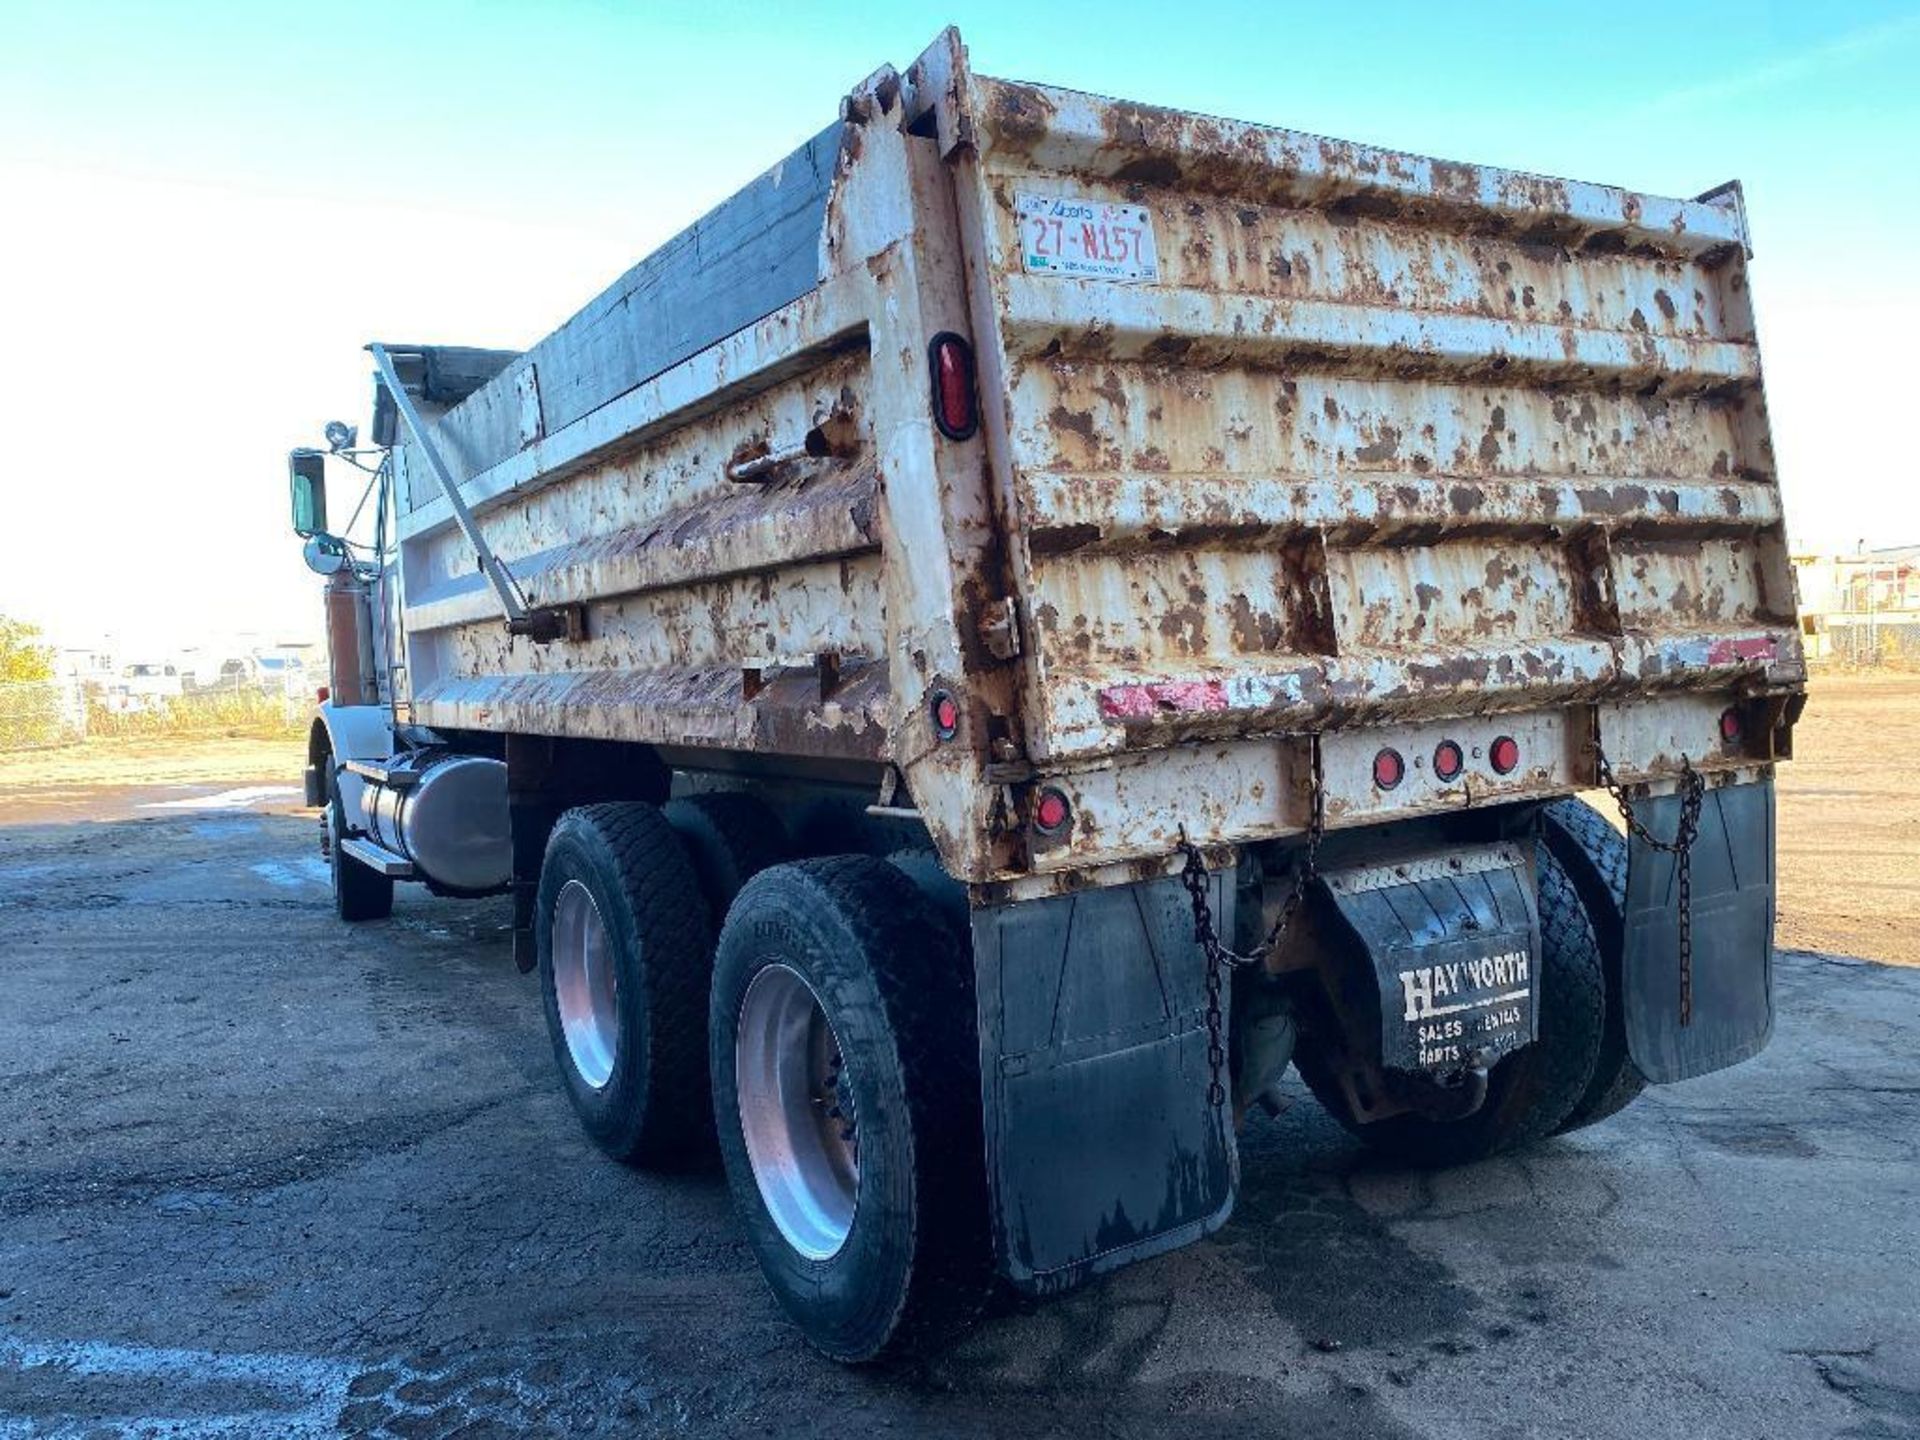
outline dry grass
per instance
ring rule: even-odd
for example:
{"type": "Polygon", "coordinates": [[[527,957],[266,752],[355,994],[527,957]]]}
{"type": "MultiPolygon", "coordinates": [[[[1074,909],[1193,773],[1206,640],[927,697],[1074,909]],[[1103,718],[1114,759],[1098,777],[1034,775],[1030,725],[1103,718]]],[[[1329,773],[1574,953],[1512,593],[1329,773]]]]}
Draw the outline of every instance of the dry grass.
{"type": "Polygon", "coordinates": [[[238,690],[205,692],[165,698],[152,708],[116,712],[96,703],[88,705],[88,734],[104,738],[230,736],[290,736],[304,733],[312,707],[251,688],[238,690]]]}

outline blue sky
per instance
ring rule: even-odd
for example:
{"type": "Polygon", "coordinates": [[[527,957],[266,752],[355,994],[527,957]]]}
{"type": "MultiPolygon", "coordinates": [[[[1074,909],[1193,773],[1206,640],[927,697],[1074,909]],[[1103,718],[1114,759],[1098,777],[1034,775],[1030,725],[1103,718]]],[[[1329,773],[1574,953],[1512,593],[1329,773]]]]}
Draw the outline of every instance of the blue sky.
{"type": "Polygon", "coordinates": [[[626,266],[825,123],[843,90],[883,61],[905,65],[949,19],[960,23],[978,69],[1437,154],[1687,196],[1737,175],[1746,184],[1757,253],[1752,272],[1793,539],[1803,546],[1920,541],[1920,461],[1902,429],[1919,329],[1920,4],[1499,6],[1150,3],[1071,5],[637,4],[0,4],[0,402],[9,424],[7,495],[0,507],[0,612],[25,613],[77,638],[110,629],[139,646],[224,627],[312,631],[317,605],[284,522],[281,456],[333,414],[363,418],[367,365],[356,347],[372,336],[515,346],[532,343],[626,266]]]}

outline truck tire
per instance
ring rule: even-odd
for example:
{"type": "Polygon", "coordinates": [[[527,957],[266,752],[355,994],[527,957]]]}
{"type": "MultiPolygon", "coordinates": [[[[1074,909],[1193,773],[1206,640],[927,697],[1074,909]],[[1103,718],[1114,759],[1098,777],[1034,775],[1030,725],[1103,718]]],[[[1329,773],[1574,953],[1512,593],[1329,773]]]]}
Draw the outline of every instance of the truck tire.
{"type": "Polygon", "coordinates": [[[340,921],[354,923],[389,918],[393,906],[395,883],[393,879],[376,871],[343,852],[341,842],[346,833],[345,809],[337,778],[329,776],[328,833],[326,838],[335,910],[340,921]]]}
{"type": "Polygon", "coordinates": [[[712,792],[675,799],[662,807],[662,814],[677,833],[692,862],[716,928],[721,925],[733,900],[745,883],[762,870],[791,858],[791,846],[783,823],[770,807],[753,795],[736,792],[712,792]]]}
{"type": "Polygon", "coordinates": [[[1591,806],[1574,798],[1548,805],[1543,812],[1543,838],[1580,896],[1600,948],[1605,982],[1605,1019],[1595,1071],[1583,1096],[1558,1130],[1562,1134],[1599,1122],[1621,1111],[1644,1091],[1647,1080],[1630,1058],[1625,1032],[1622,988],[1628,848],[1625,837],[1591,806]]]}
{"type": "Polygon", "coordinates": [[[701,1154],[711,1136],[711,1101],[704,1055],[707,989],[711,972],[712,924],[692,866],[680,838],[655,806],[641,802],[597,804],[563,812],[548,839],[537,892],[534,925],[544,1007],[554,1054],[564,1087],[585,1130],[600,1148],[622,1162],[645,1166],[676,1165],[701,1154]]]}
{"type": "Polygon", "coordinates": [[[936,1346],[971,1323],[986,1301],[991,1273],[971,966],[917,887],[886,862],[870,856],[842,856],[777,866],[755,877],[739,894],[720,938],[712,991],[710,1056],[719,1142],[737,1211],[774,1296],[812,1344],[837,1361],[855,1363],[936,1346]]]}
{"type": "Polygon", "coordinates": [[[1483,1105],[1471,1115],[1457,1121],[1435,1121],[1408,1113],[1364,1124],[1353,1116],[1338,1080],[1305,1035],[1295,1051],[1295,1066],[1316,1097],[1343,1126],[1383,1155],[1402,1163],[1430,1168],[1464,1164],[1530,1145],[1555,1133],[1585,1094],[1598,1057],[1605,1017],[1603,966],[1594,933],[1573,883],[1545,844],[1536,848],[1542,960],[1538,982],[1539,1034],[1537,1041],[1505,1057],[1492,1068],[1483,1105]]]}

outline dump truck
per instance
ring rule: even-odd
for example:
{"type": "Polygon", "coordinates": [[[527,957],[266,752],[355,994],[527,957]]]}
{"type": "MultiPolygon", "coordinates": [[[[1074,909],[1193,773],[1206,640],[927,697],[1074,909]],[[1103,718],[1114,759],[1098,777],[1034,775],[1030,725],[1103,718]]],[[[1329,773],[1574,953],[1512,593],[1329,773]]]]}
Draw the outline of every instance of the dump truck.
{"type": "Polygon", "coordinates": [[[1278,1102],[1289,1066],[1358,1139],[1409,1165],[1464,1163],[1598,1122],[1641,1093],[1752,1057],[1772,1031],[1773,765],[1787,757],[1806,678],[1748,286],[1749,234],[1737,184],[1683,200],[1443,160],[976,74],[951,30],[902,72],[884,66],[845,94],[832,125],[629,271],[530,351],[377,343],[370,442],[342,423],[289,460],[295,527],[326,587],[331,683],[311,727],[308,779],[343,921],[386,917],[399,881],[445,896],[510,895],[515,960],[537,976],[560,1082],[592,1141],[622,1162],[673,1167],[717,1149],[752,1248],[778,1301],[818,1349],[852,1363],[951,1336],[998,1290],[1045,1295],[1215,1232],[1235,1204],[1241,1127],[1278,1102]],[[371,491],[360,527],[327,528],[327,476],[354,465],[371,491]]]}

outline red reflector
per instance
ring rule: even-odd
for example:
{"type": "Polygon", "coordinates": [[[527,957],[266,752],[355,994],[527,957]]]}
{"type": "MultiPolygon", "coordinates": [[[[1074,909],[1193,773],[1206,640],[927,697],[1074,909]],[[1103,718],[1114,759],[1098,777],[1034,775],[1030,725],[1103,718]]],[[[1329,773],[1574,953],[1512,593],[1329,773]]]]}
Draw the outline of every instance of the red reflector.
{"type": "Polygon", "coordinates": [[[957,734],[960,724],[960,711],[956,700],[949,692],[935,691],[930,710],[933,725],[937,735],[941,740],[951,739],[957,734]]]}
{"type": "Polygon", "coordinates": [[[1450,740],[1443,740],[1435,749],[1433,757],[1433,767],[1436,777],[1443,781],[1451,781],[1459,776],[1464,767],[1465,759],[1462,749],[1457,743],[1450,740]]]}
{"type": "Polygon", "coordinates": [[[1719,730],[1723,742],[1730,745],[1738,743],[1742,738],[1744,730],[1743,716],[1737,707],[1730,707],[1722,713],[1719,719],[1719,730]]]}
{"type": "Polygon", "coordinates": [[[1504,775],[1514,772],[1520,761],[1520,750],[1517,742],[1512,736],[1502,736],[1495,739],[1489,749],[1489,760],[1496,773],[1504,775]]]}
{"type": "Polygon", "coordinates": [[[319,703],[326,703],[330,697],[330,688],[326,686],[321,686],[316,691],[316,698],[319,703]]]}
{"type": "Polygon", "coordinates": [[[1056,833],[1065,827],[1070,817],[1070,806],[1065,796],[1057,790],[1048,789],[1041,792],[1035,808],[1035,826],[1045,833],[1056,833]]]}
{"type": "Polygon", "coordinates": [[[952,332],[941,332],[930,342],[930,362],[934,418],[941,433],[950,440],[965,440],[975,433],[978,421],[973,355],[966,341],[952,332]]]}
{"type": "Polygon", "coordinates": [[[1402,756],[1394,749],[1386,748],[1379,751],[1373,763],[1373,777],[1375,785],[1382,790],[1395,789],[1405,777],[1405,763],[1402,756]]]}

